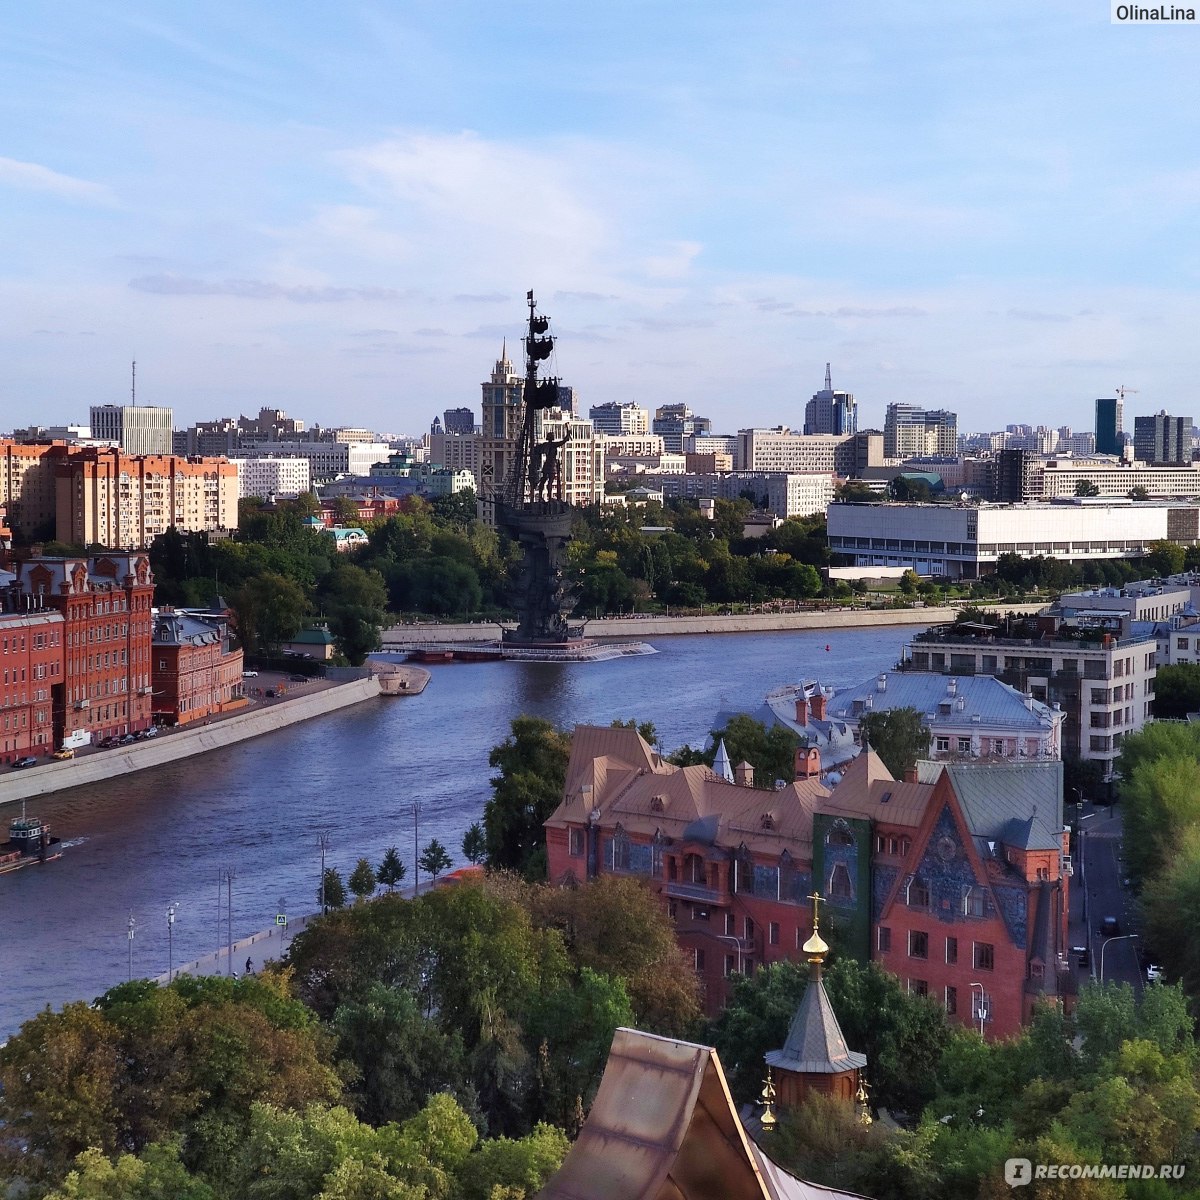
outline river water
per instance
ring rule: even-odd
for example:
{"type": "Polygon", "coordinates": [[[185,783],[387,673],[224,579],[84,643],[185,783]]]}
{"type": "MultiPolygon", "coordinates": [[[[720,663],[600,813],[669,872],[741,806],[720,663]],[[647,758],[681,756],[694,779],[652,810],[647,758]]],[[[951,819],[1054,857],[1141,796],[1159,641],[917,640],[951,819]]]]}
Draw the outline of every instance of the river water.
{"type": "Polygon", "coordinates": [[[377,699],[217,752],[115,781],[39,799],[35,809],[68,844],[62,860],[0,877],[0,1040],[44,1006],[91,998],[128,974],[128,917],[135,917],[134,977],[165,973],[168,963],[167,905],[175,903],[174,961],[177,965],[212,951],[224,940],[225,917],[217,928],[217,882],[226,867],[234,870],[232,930],[235,939],[271,925],[281,898],[291,915],[313,911],[319,879],[318,833],[332,835],[327,861],[347,876],[360,855],[377,864],[388,845],[400,846],[412,878],[413,804],[420,804],[419,844],[438,837],[460,865],[462,832],[480,817],[489,792],[487,756],[517,714],[543,715],[562,727],[631,718],[654,722],[665,748],[702,743],[717,711],[755,709],[774,686],[811,678],[842,687],[892,667],[917,627],[663,637],[650,640],[660,653],[593,664],[480,663],[432,665],[432,679],[421,697],[377,699]]]}

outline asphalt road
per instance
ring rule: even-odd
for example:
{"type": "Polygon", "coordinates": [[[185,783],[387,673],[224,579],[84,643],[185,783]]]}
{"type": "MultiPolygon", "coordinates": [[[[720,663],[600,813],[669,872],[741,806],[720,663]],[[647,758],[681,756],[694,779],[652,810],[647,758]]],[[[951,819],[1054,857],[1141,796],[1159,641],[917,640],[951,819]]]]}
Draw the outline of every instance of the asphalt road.
{"type": "Polygon", "coordinates": [[[1103,969],[1103,980],[1131,983],[1140,998],[1144,983],[1139,954],[1139,941],[1126,935],[1140,933],[1133,893],[1122,885],[1124,874],[1121,864],[1122,827],[1119,806],[1112,809],[1099,808],[1083,818],[1080,856],[1082,871],[1075,875],[1075,896],[1077,903],[1072,904],[1072,945],[1088,944],[1090,951],[1092,977],[1099,980],[1103,969]],[[1119,922],[1120,939],[1107,938],[1101,929],[1104,918],[1112,916],[1119,922]]]}

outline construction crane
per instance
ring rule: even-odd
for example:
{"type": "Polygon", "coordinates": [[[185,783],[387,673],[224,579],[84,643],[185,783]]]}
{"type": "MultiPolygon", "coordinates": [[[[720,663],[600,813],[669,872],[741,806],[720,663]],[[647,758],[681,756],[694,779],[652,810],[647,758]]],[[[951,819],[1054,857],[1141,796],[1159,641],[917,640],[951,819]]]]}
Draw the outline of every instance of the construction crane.
{"type": "Polygon", "coordinates": [[[1123,406],[1124,398],[1127,392],[1133,394],[1138,394],[1139,389],[1127,388],[1123,385],[1116,389],[1116,395],[1123,406]]]}

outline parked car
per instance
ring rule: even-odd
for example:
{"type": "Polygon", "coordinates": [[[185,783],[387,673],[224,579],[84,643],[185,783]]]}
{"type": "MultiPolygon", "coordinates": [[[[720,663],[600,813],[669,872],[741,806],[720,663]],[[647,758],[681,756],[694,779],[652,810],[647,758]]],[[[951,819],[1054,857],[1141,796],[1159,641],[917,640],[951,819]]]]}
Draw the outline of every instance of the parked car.
{"type": "Polygon", "coordinates": [[[1162,969],[1159,965],[1151,963],[1146,965],[1146,979],[1148,983],[1161,982],[1163,973],[1162,969]]]}
{"type": "Polygon", "coordinates": [[[158,726],[151,726],[143,732],[143,739],[152,739],[158,736],[160,731],[158,726]]]}
{"type": "Polygon", "coordinates": [[[128,745],[134,743],[137,739],[136,734],[129,732],[117,739],[117,745],[128,745]]]}
{"type": "Polygon", "coordinates": [[[1107,938],[1112,937],[1116,937],[1121,935],[1121,928],[1118,919],[1114,916],[1105,916],[1102,920],[1099,929],[1100,935],[1107,938]]]}
{"type": "Polygon", "coordinates": [[[61,748],[53,753],[52,757],[57,760],[69,760],[74,758],[75,754],[73,749],[69,748],[61,748]]]}
{"type": "Polygon", "coordinates": [[[276,689],[272,688],[266,690],[264,694],[268,698],[275,698],[280,694],[276,689]]]}
{"type": "Polygon", "coordinates": [[[257,678],[259,674],[257,670],[245,670],[242,674],[242,678],[257,678]]]}
{"type": "Polygon", "coordinates": [[[13,769],[22,769],[36,766],[38,762],[37,758],[32,756],[23,756],[12,763],[13,769]]]}
{"type": "Polygon", "coordinates": [[[290,682],[305,683],[309,682],[309,677],[301,674],[292,674],[288,676],[290,682]]]}

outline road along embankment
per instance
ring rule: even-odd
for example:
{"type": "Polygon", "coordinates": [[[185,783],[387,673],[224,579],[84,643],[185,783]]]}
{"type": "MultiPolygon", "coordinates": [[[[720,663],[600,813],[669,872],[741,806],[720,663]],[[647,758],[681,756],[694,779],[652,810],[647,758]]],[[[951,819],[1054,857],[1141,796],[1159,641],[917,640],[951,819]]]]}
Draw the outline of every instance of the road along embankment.
{"type": "Polygon", "coordinates": [[[22,771],[10,771],[0,779],[0,806],[72,788],[105,781],[222,748],[380,696],[379,678],[370,676],[273,703],[265,707],[214,720],[211,724],[189,727],[126,747],[84,754],[70,761],[54,762],[22,771]]]}
{"type": "MultiPolygon", "coordinates": [[[[596,639],[619,638],[644,638],[656,635],[711,634],[877,627],[884,626],[924,626],[949,622],[957,619],[960,609],[954,606],[894,609],[834,609],[795,613],[765,613],[730,615],[716,613],[700,616],[671,616],[652,615],[624,618],[606,618],[586,621],[585,636],[596,639]]],[[[501,630],[497,624],[463,624],[423,623],[394,626],[382,632],[383,650],[402,650],[414,644],[497,641],[501,630]]],[[[990,611],[1018,614],[1039,612],[1045,603],[986,606],[990,611]]]]}

